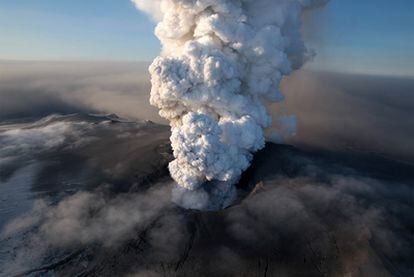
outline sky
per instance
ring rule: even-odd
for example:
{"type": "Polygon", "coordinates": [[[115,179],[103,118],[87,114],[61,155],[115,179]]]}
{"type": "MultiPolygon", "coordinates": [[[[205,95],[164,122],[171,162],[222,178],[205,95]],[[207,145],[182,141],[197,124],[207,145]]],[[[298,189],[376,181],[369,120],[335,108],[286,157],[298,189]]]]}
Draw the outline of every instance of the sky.
{"type": "MultiPolygon", "coordinates": [[[[150,61],[156,56],[160,48],[159,44],[153,33],[154,23],[145,15],[136,10],[133,4],[128,0],[0,0],[0,60],[73,60],[150,61]]],[[[328,6],[307,17],[305,32],[306,41],[318,54],[314,61],[307,66],[312,69],[346,72],[407,76],[414,77],[414,0],[331,0],[328,6]]]]}

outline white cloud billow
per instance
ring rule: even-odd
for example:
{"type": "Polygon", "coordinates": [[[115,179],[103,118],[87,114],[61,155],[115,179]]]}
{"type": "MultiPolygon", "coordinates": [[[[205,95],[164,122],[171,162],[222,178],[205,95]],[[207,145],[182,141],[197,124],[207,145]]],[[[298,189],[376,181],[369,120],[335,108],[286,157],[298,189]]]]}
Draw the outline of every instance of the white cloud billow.
{"type": "MultiPolygon", "coordinates": [[[[284,97],[279,89],[280,80],[294,70],[301,67],[310,55],[305,46],[300,33],[302,11],[317,6],[327,1],[302,0],[133,0],[137,7],[150,14],[158,22],[155,32],[163,47],[161,55],[155,59],[150,68],[152,79],[151,104],[159,108],[161,116],[169,120],[172,128],[171,140],[175,159],[169,166],[172,177],[184,191],[208,190],[212,199],[206,207],[195,206],[199,208],[219,208],[230,203],[235,191],[234,186],[243,171],[247,169],[254,153],[265,146],[263,130],[271,126],[271,117],[266,109],[266,103],[283,101],[284,97]]],[[[192,208],[193,204],[185,205],[192,208]]]]}

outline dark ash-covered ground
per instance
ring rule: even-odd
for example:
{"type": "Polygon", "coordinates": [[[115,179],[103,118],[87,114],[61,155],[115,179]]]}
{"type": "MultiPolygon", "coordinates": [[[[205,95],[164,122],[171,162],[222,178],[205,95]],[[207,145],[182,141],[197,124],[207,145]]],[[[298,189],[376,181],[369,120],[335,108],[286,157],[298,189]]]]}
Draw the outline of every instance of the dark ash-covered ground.
{"type": "Polygon", "coordinates": [[[244,175],[238,186],[240,199],[232,206],[220,212],[203,212],[184,210],[170,202],[172,184],[166,167],[171,157],[168,141],[169,131],[167,127],[149,122],[134,122],[113,116],[75,115],[51,116],[35,122],[23,122],[3,124],[0,131],[1,150],[0,195],[0,227],[2,231],[0,242],[0,276],[413,276],[413,238],[413,194],[414,166],[369,152],[312,150],[270,143],[256,155],[251,167],[244,175]]]}

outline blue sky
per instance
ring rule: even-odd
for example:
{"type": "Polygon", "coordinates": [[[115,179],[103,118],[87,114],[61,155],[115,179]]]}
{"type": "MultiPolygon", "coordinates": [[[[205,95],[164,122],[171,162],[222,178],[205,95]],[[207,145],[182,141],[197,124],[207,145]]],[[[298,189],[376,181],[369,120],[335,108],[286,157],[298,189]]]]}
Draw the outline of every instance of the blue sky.
{"type": "MultiPolygon", "coordinates": [[[[153,23],[144,15],[136,10],[130,0],[0,0],[0,59],[19,60],[129,60],[150,61],[159,51],[159,43],[153,35],[153,23]]],[[[328,6],[313,15],[306,32],[307,41],[319,53],[316,59],[309,67],[326,70],[414,76],[414,0],[331,0],[328,6]]]]}

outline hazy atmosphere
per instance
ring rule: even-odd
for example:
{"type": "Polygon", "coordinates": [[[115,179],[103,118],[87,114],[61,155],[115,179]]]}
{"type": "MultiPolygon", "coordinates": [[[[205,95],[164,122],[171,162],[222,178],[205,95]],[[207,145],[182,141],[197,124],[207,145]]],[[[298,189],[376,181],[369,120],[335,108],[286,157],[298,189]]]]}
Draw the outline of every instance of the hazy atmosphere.
{"type": "MultiPolygon", "coordinates": [[[[287,94],[286,109],[298,116],[297,136],[288,139],[295,144],[301,144],[316,148],[337,149],[352,149],[356,151],[369,151],[410,162],[414,161],[413,125],[410,119],[414,104],[414,78],[357,74],[335,73],[324,71],[303,70],[294,74],[282,82],[282,90],[287,94]]],[[[140,62],[8,62],[1,62],[0,89],[1,104],[0,115],[4,120],[12,121],[20,118],[41,117],[56,113],[91,113],[114,114],[133,120],[149,120],[162,124],[166,124],[165,120],[158,116],[158,110],[149,104],[150,79],[147,70],[149,63],[140,62]]],[[[276,106],[272,108],[274,114],[278,113],[280,108],[276,106]]]]}
{"type": "Polygon", "coordinates": [[[413,276],[414,183],[414,34],[414,2],[407,0],[390,1],[300,0],[169,0],[39,1],[8,0],[0,2],[0,276],[387,276],[413,276]]]}

